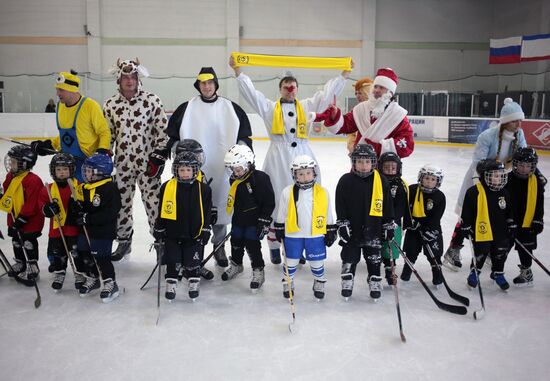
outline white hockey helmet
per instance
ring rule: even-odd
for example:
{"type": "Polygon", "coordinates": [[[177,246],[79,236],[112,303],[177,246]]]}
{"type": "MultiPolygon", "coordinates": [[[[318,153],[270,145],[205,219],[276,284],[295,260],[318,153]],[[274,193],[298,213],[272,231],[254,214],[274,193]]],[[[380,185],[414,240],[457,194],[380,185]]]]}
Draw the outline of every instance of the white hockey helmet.
{"type": "Polygon", "coordinates": [[[318,170],[316,161],[307,155],[299,155],[293,159],[292,163],[290,167],[292,177],[296,185],[302,189],[306,189],[311,188],[314,184],[317,177],[318,170]],[[301,169],[313,169],[313,180],[305,182],[299,182],[297,178],[296,172],[301,169]]]}
{"type": "Polygon", "coordinates": [[[444,175],[441,167],[431,164],[425,164],[420,170],[418,176],[418,183],[422,191],[428,193],[432,192],[434,189],[438,189],[441,186],[444,175]],[[423,186],[423,181],[424,177],[429,175],[434,176],[437,180],[436,186],[433,188],[427,188],[423,186]]]}
{"type": "Polygon", "coordinates": [[[241,178],[249,172],[253,168],[255,161],[255,156],[252,150],[246,145],[236,144],[229,149],[224,158],[224,164],[226,168],[230,171],[230,176],[235,179],[241,178]],[[240,175],[239,173],[235,174],[235,169],[239,172],[238,168],[242,168],[242,172],[240,175]]]}

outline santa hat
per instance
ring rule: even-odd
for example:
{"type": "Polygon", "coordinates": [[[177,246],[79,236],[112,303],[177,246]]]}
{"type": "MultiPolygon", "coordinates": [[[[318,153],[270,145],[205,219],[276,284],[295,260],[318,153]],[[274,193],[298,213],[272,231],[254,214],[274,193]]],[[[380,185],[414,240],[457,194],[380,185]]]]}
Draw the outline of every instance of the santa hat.
{"type": "Polygon", "coordinates": [[[380,68],[377,72],[373,85],[377,85],[385,88],[389,90],[393,94],[395,94],[396,89],[398,81],[398,78],[394,71],[390,68],[380,68]]]}
{"type": "Polygon", "coordinates": [[[195,82],[194,81],[194,86],[200,93],[200,90],[199,83],[202,82],[210,80],[214,80],[215,84],[215,88],[216,92],[219,88],[219,86],[218,79],[214,70],[212,67],[202,67],[199,73],[195,82]]]}
{"type": "Polygon", "coordinates": [[[367,77],[366,77],[357,81],[354,85],[355,91],[359,91],[362,87],[371,85],[373,82],[371,78],[367,77]]]}
{"type": "Polygon", "coordinates": [[[512,100],[511,98],[506,98],[500,114],[500,125],[505,124],[514,121],[526,119],[524,113],[520,105],[512,100]]]}
{"type": "Polygon", "coordinates": [[[73,70],[69,72],[61,72],[57,75],[55,88],[63,89],[64,90],[75,93],[79,92],[80,80],[81,79],[77,76],[77,72],[73,70]]]}

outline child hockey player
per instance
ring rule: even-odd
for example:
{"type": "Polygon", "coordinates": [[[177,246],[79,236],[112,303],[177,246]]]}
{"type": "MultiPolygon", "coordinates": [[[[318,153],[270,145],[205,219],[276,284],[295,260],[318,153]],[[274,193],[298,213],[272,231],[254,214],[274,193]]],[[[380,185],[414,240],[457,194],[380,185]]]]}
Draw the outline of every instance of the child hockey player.
{"type": "Polygon", "coordinates": [[[514,220],[518,228],[516,239],[525,247],[523,249],[517,242],[515,247],[518,253],[520,261],[520,275],[513,279],[513,283],[519,287],[532,285],[533,281],[533,275],[531,270],[532,258],[529,254],[533,252],[537,247],[537,235],[543,232],[544,224],[543,220],[544,212],[544,185],[540,178],[535,174],[538,162],[538,156],[536,152],[533,148],[528,147],[524,148],[520,148],[513,154],[513,175],[509,177],[506,187],[510,195],[510,199],[514,200],[514,220]],[[524,250],[529,250],[529,253],[524,250]]]}
{"type": "Polygon", "coordinates": [[[13,268],[15,276],[22,280],[25,285],[32,286],[39,277],[38,257],[39,253],[37,239],[41,234],[44,223],[44,217],[38,205],[38,195],[43,186],[41,179],[31,171],[37,160],[37,156],[29,146],[17,145],[10,149],[5,158],[5,166],[8,173],[3,184],[4,192],[0,200],[0,209],[8,213],[7,221],[8,227],[8,234],[12,239],[15,261],[13,268]]]}
{"type": "Polygon", "coordinates": [[[472,288],[477,287],[480,272],[487,256],[490,255],[492,265],[490,278],[494,280],[502,290],[507,290],[509,286],[503,272],[507,254],[515,236],[517,227],[513,218],[513,212],[508,191],[504,188],[508,179],[504,164],[494,159],[486,159],[479,162],[476,167],[480,182],[467,190],[461,215],[462,223],[462,231],[465,236],[469,236],[473,244],[475,259],[472,259],[471,270],[466,283],[472,288]]]}
{"type": "MultiPolygon", "coordinates": [[[[294,158],[290,168],[294,184],[284,188],[280,198],[276,221],[274,225],[277,239],[280,243],[284,240],[287,270],[283,268],[283,274],[290,276],[290,287],[294,293],[294,277],[297,266],[304,251],[306,259],[309,263],[314,279],[313,288],[314,296],[318,299],[323,299],[325,294],[324,288],[326,281],[324,270],[324,261],[326,257],[326,246],[331,246],[336,238],[336,226],[333,221],[332,210],[328,191],[315,181],[318,175],[318,168],[315,160],[306,155],[301,155],[294,158]]],[[[283,297],[290,298],[289,282],[283,277],[283,297]]]]}
{"type": "MultiPolygon", "coordinates": [[[[396,224],[395,235],[394,239],[400,246],[402,239],[402,219],[406,213],[410,218],[410,211],[408,201],[408,187],[405,181],[401,178],[402,172],[402,164],[401,160],[397,154],[393,152],[385,152],[380,157],[378,164],[378,170],[388,179],[391,195],[393,200],[394,220],[396,224]]],[[[382,258],[385,268],[385,277],[389,286],[396,284],[392,275],[391,264],[392,260],[395,267],[395,261],[399,256],[399,251],[388,242],[384,242],[382,246],[382,258]]]]}
{"type": "Polygon", "coordinates": [[[164,252],[166,267],[166,285],[165,298],[170,301],[175,300],[178,278],[177,263],[182,262],[184,276],[188,281],[188,296],[194,300],[199,296],[200,276],[201,263],[203,259],[203,251],[211,236],[211,214],[212,196],[210,187],[206,183],[196,180],[199,173],[199,163],[195,155],[189,152],[183,152],[176,156],[172,164],[172,170],[173,178],[162,185],[160,191],[160,212],[155,224],[154,235],[158,243],[164,243],[164,252]]]}
{"type": "Polygon", "coordinates": [[[50,174],[55,183],[48,184],[51,196],[51,202],[46,187],[41,190],[39,197],[39,205],[45,216],[50,219],[48,247],[48,256],[53,258],[53,280],[51,287],[55,290],[60,290],[63,286],[66,274],[68,255],[72,255],[78,271],[75,275],[75,288],[79,291],[85,281],[84,273],[85,269],[76,253],[79,230],[72,209],[76,207],[71,195],[71,189],[67,183],[72,180],[74,187],[78,186],[78,181],[74,179],[76,163],[72,155],[65,153],[57,153],[50,162],[50,174]],[[62,231],[69,253],[67,253],[61,237],[62,231]],[[61,225],[58,224],[58,218],[61,225]]]}
{"type": "Polygon", "coordinates": [[[358,144],[351,153],[352,171],[341,176],[336,189],[336,206],[338,233],[340,237],[342,268],[341,274],[342,286],[341,295],[347,300],[352,294],[356,267],[359,262],[362,253],[366,261],[368,274],[367,279],[369,285],[370,297],[375,300],[381,297],[381,281],[380,270],[382,242],[393,240],[395,225],[393,218],[393,204],[387,179],[379,174],[376,168],[377,159],[374,148],[368,144],[358,144]]]}
{"type": "MultiPolygon", "coordinates": [[[[435,165],[427,164],[420,169],[418,176],[418,183],[409,186],[409,203],[408,208],[412,213],[405,213],[404,224],[406,231],[403,249],[410,261],[414,264],[421,250],[425,253],[432,270],[432,283],[436,287],[443,283],[443,277],[440,269],[443,244],[441,222],[446,206],[446,196],[439,190],[444,176],[441,168],[435,165]]],[[[412,273],[411,267],[405,262],[401,276],[402,281],[409,281],[412,273]]]]}
{"type": "Polygon", "coordinates": [[[245,248],[249,256],[252,268],[252,278],[249,287],[254,291],[259,290],[265,281],[264,270],[265,263],[262,257],[261,240],[269,231],[269,227],[272,221],[271,215],[275,207],[275,198],[269,175],[255,168],[255,155],[247,145],[236,145],[232,146],[225,156],[225,166],[230,172],[230,188],[227,201],[227,214],[232,215],[231,244],[231,255],[229,268],[222,275],[222,280],[226,281],[233,278],[243,271],[243,258],[245,248]]]}
{"type": "Polygon", "coordinates": [[[85,159],[82,168],[82,177],[86,183],[82,185],[82,197],[81,208],[77,212],[77,224],[82,227],[83,234],[81,233],[78,238],[78,253],[89,265],[90,270],[86,278],[86,282],[80,289],[80,295],[85,296],[94,290],[100,288],[100,280],[104,284],[99,297],[105,304],[119,296],[119,290],[115,277],[115,272],[111,257],[113,240],[116,238],[118,213],[121,207],[120,193],[111,176],[113,169],[113,163],[109,155],[95,154],[85,159]]]}

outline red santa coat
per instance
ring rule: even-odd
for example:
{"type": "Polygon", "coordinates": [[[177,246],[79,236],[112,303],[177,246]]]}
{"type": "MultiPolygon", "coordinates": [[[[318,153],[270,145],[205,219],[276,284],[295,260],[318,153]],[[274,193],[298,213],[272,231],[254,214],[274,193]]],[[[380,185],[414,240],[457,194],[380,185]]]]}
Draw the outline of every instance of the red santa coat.
{"type": "Polygon", "coordinates": [[[374,148],[378,156],[387,151],[395,152],[401,158],[407,157],[413,152],[414,148],[413,132],[409,122],[406,116],[407,111],[400,106],[396,102],[391,102],[382,116],[378,119],[371,116],[371,113],[367,106],[367,102],[363,102],[355,106],[352,111],[342,117],[340,109],[334,119],[330,119],[325,120],[325,125],[329,131],[335,134],[349,134],[358,132],[355,144],[366,143],[371,144],[374,148]]]}

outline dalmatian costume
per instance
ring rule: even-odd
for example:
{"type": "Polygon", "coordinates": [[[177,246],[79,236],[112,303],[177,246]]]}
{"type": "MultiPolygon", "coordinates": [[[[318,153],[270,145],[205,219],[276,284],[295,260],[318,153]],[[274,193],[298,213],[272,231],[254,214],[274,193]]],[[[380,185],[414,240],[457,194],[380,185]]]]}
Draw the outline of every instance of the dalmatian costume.
{"type": "MultiPolygon", "coordinates": [[[[111,130],[112,139],[111,144],[114,150],[114,161],[116,168],[115,179],[121,194],[122,204],[118,219],[117,235],[119,244],[117,249],[113,254],[113,260],[119,260],[131,251],[131,241],[133,233],[133,221],[132,210],[136,182],[141,192],[141,198],[146,210],[151,234],[158,212],[158,192],[161,186],[160,173],[152,177],[146,176],[148,162],[150,155],[160,151],[167,145],[168,137],[165,132],[167,120],[163,104],[157,95],[142,90],[139,78],[137,90],[133,97],[129,99],[122,95],[120,88],[116,94],[106,100],[103,109],[111,130]]],[[[112,72],[116,74],[118,85],[122,75],[135,75],[146,78],[149,74],[136,57],[135,61],[130,60],[118,61],[112,72]]]]}

